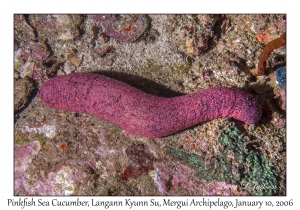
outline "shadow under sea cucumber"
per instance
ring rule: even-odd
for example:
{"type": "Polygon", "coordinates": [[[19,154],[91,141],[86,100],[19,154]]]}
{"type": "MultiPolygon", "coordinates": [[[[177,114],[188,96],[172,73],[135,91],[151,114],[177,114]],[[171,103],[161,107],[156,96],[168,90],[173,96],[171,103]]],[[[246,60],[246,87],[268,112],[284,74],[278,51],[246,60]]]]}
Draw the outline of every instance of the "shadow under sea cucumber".
{"type": "Polygon", "coordinates": [[[51,107],[63,110],[92,114],[101,118],[109,121],[120,127],[130,134],[151,138],[157,138],[170,135],[178,132],[200,123],[218,118],[231,117],[248,124],[252,124],[258,121],[261,116],[261,108],[258,102],[250,95],[240,90],[222,87],[211,88],[203,90],[187,95],[170,98],[164,98],[148,94],[141,91],[122,82],[100,75],[89,73],[75,73],[67,75],[56,77],[44,83],[40,89],[39,96],[44,104],[51,107]]]}

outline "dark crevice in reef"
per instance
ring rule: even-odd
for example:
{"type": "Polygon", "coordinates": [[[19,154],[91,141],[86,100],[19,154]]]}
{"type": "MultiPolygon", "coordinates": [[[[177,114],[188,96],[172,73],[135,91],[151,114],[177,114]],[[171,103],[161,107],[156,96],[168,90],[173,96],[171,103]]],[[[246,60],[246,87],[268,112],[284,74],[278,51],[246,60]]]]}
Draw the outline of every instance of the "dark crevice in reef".
{"type": "Polygon", "coordinates": [[[30,15],[28,14],[24,14],[24,17],[26,22],[32,29],[35,35],[35,38],[38,39],[39,35],[35,27],[31,24],[30,19],[30,15]]]}
{"type": "Polygon", "coordinates": [[[208,42],[208,48],[202,53],[207,53],[213,50],[217,45],[217,43],[221,37],[222,31],[221,27],[223,20],[227,19],[226,18],[225,16],[219,15],[215,15],[216,21],[212,28],[214,32],[214,36],[210,37],[207,42],[208,42]]]}

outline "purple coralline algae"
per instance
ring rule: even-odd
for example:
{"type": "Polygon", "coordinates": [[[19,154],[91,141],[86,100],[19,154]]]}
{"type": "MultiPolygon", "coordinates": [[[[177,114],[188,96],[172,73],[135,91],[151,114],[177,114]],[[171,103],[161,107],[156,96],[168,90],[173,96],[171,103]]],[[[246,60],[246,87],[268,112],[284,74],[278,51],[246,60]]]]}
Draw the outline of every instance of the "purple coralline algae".
{"type": "Polygon", "coordinates": [[[229,184],[225,182],[220,182],[216,181],[210,182],[206,182],[199,179],[194,175],[194,171],[188,167],[180,164],[173,166],[168,162],[163,163],[156,163],[154,166],[157,173],[154,178],[154,182],[155,182],[161,195],[177,195],[175,196],[191,195],[219,196],[242,195],[247,195],[246,193],[238,189],[237,185],[229,184]]]}
{"type": "Polygon", "coordinates": [[[61,165],[56,167],[55,171],[51,172],[46,176],[44,171],[39,171],[38,174],[31,174],[32,171],[36,170],[36,166],[31,163],[41,150],[41,146],[39,141],[34,141],[29,144],[24,146],[18,146],[15,150],[15,154],[14,158],[15,162],[14,166],[15,170],[14,179],[14,191],[15,195],[28,195],[32,196],[37,195],[71,195],[74,191],[76,186],[84,177],[77,176],[78,172],[78,168],[73,166],[65,165],[61,165]]]}
{"type": "Polygon", "coordinates": [[[50,55],[50,53],[47,47],[44,43],[36,42],[32,43],[31,43],[29,48],[31,52],[32,58],[37,61],[45,61],[50,55]]]}
{"type": "Polygon", "coordinates": [[[37,155],[41,148],[39,141],[35,141],[30,144],[25,146],[20,146],[15,149],[14,156],[14,165],[15,175],[14,173],[15,184],[14,186],[16,195],[20,194],[20,193],[25,191],[26,186],[30,181],[30,177],[25,172],[28,170],[32,170],[32,166],[30,166],[30,164],[33,158],[37,155]]]}
{"type": "Polygon", "coordinates": [[[14,191],[15,195],[27,195],[31,196],[40,195],[69,195],[73,194],[75,189],[78,185],[84,178],[84,174],[81,167],[76,166],[76,164],[57,164],[54,170],[46,173],[33,163],[34,160],[39,154],[44,152],[42,147],[39,141],[35,141],[23,146],[16,146],[14,154],[14,191]]]}

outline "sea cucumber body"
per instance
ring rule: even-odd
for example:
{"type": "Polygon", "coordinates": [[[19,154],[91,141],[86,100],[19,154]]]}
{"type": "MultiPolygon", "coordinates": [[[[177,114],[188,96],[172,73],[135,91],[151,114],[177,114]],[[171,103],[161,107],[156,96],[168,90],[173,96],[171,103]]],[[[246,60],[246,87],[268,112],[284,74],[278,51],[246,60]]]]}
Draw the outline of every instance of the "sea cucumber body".
{"type": "Polygon", "coordinates": [[[54,78],[43,84],[40,90],[39,95],[45,105],[59,109],[92,114],[109,121],[127,131],[128,133],[151,138],[155,138],[170,135],[200,123],[217,118],[232,117],[248,124],[252,124],[258,121],[261,115],[261,108],[257,101],[250,95],[240,90],[221,87],[219,88],[211,88],[187,95],[170,98],[164,98],[151,95],[143,92],[126,84],[110,78],[100,75],[88,73],[76,73],[54,78]]]}

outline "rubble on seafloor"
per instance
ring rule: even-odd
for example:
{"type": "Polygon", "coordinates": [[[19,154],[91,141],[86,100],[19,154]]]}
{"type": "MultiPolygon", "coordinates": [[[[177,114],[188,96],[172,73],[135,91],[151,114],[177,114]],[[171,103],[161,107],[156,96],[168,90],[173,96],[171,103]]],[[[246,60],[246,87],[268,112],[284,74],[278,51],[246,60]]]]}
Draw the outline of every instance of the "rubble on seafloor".
{"type": "Polygon", "coordinates": [[[15,113],[14,136],[14,195],[286,195],[286,99],[285,78],[286,46],[276,49],[267,60],[267,74],[257,77],[252,76],[250,70],[256,67],[260,54],[267,43],[281,36],[286,30],[286,16],[282,14],[260,15],[183,15],[142,15],[60,15],[34,14],[24,15],[14,14],[14,109],[15,113]],[[147,93],[163,97],[172,97],[192,93],[202,89],[218,86],[236,88],[246,91],[258,100],[262,108],[262,118],[255,124],[247,125],[230,118],[212,120],[164,138],[145,138],[129,134],[113,124],[92,115],[58,110],[44,106],[37,93],[41,84],[54,77],[75,72],[91,72],[105,75],[124,82],[147,93]]]}

